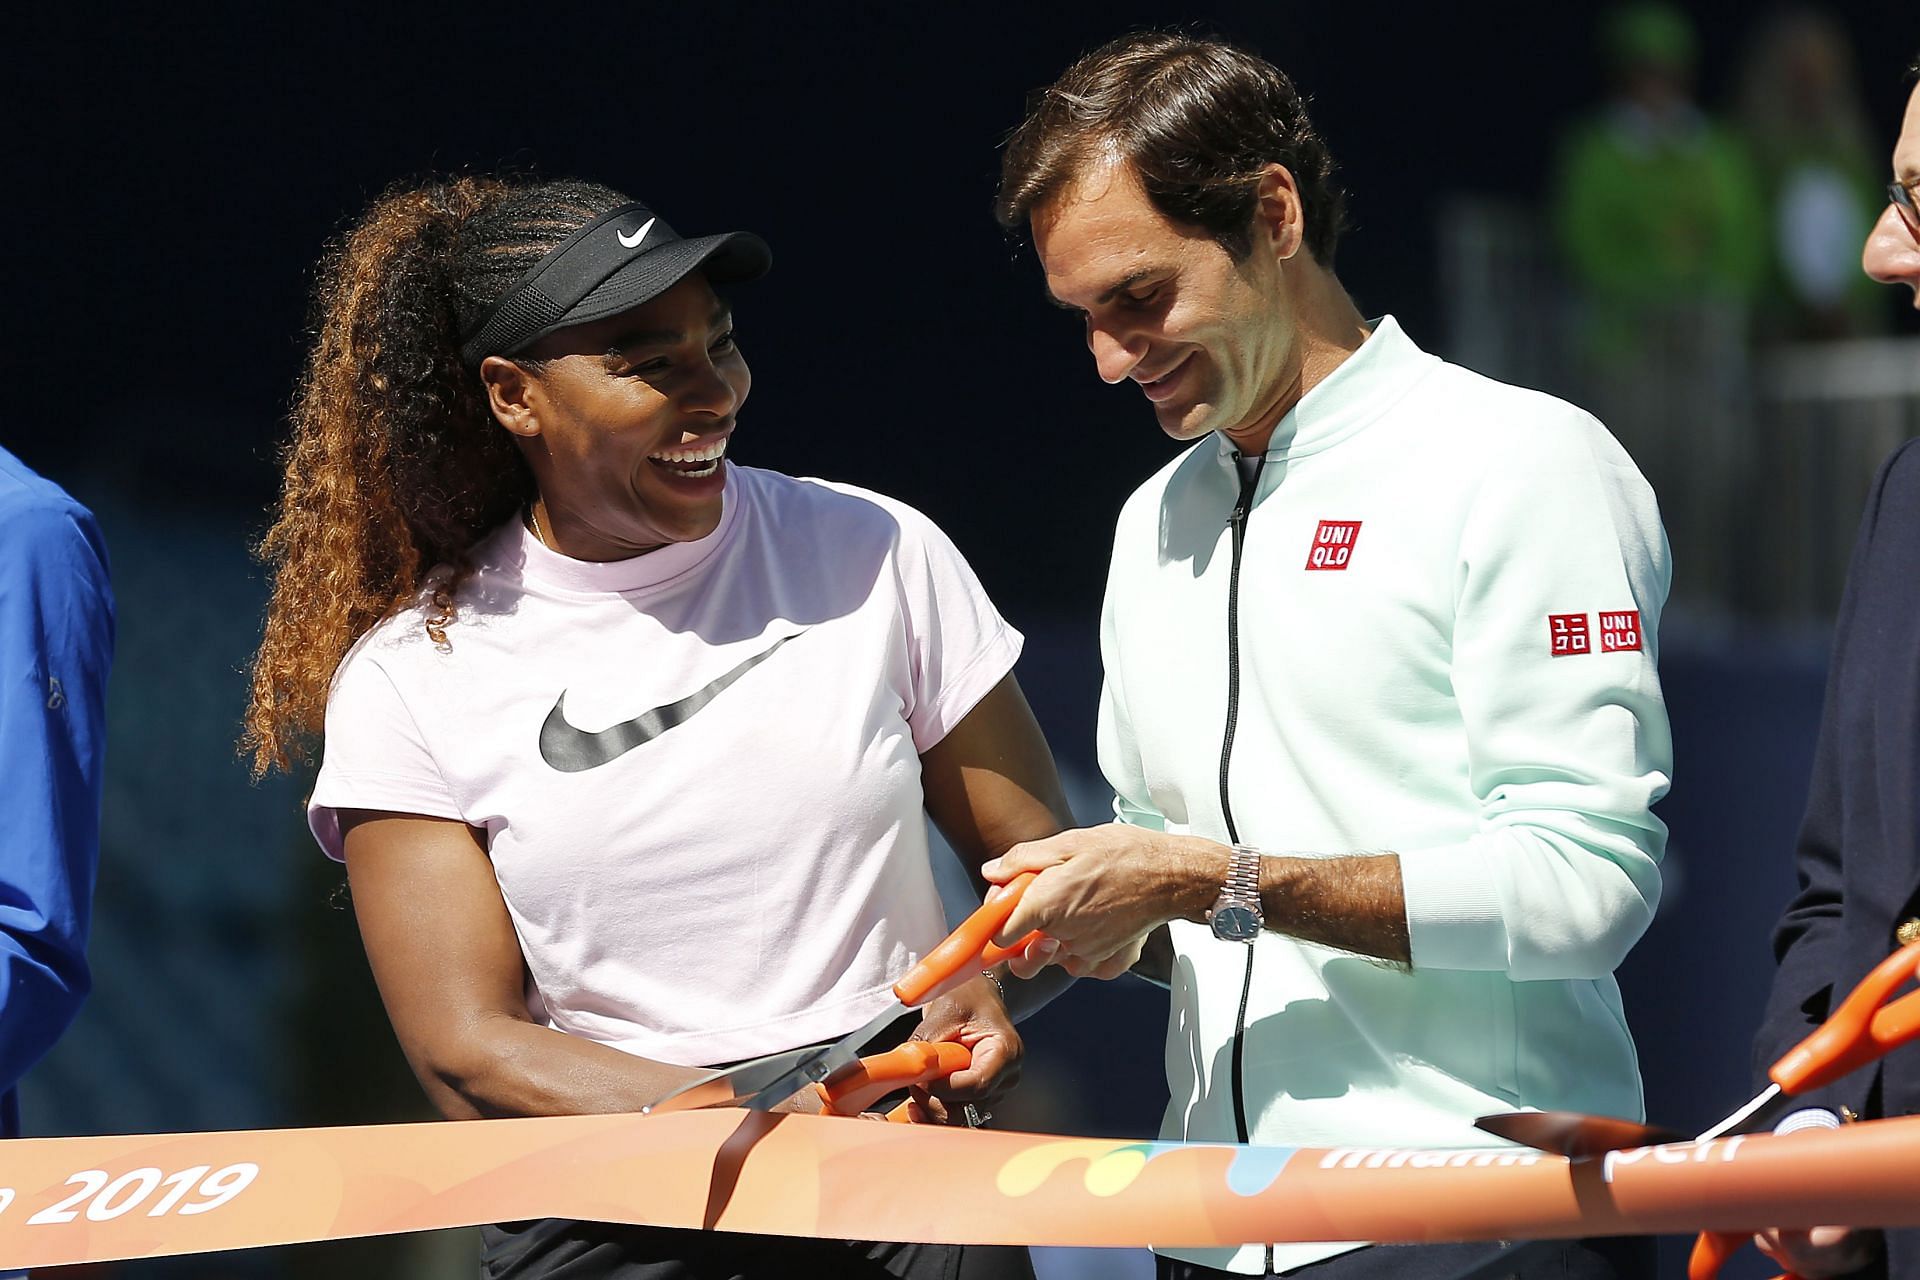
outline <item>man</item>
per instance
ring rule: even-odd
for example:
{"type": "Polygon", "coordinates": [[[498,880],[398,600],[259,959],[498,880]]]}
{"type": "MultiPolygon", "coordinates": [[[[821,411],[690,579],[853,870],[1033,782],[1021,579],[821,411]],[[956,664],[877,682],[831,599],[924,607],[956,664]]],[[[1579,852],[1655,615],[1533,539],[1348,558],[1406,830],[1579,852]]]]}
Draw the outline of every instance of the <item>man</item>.
{"type": "Polygon", "coordinates": [[[1697,39],[1685,11],[1662,0],[1641,0],[1605,11],[1599,30],[1613,92],[1604,107],[1575,125],[1562,145],[1552,202],[1553,222],[1571,275],[1587,301],[1590,355],[1617,376],[1632,367],[1622,361],[1649,358],[1650,329],[1670,335],[1666,312],[1711,299],[1744,308],[1756,292],[1768,260],[1768,211],[1754,163],[1737,140],[1695,103],[1697,39]]]}
{"type": "MultiPolygon", "coordinates": [[[[1104,609],[1099,752],[1119,821],[1018,847],[986,869],[995,881],[1044,868],[1001,938],[1042,927],[1059,945],[1027,956],[1102,975],[1125,969],[1151,932],[1171,948],[1166,1138],[1316,1146],[1439,1147],[1488,1144],[1473,1118],[1522,1106],[1640,1116],[1638,1070],[1612,971],[1654,914],[1665,828],[1648,809],[1667,789],[1671,740],[1655,673],[1655,632],[1670,574],[1653,495],[1600,424],[1568,404],[1471,375],[1420,351],[1391,318],[1364,321],[1331,270],[1342,214],[1330,157],[1287,77],[1258,58],[1216,41],[1142,33],[1090,53],[1041,96],[1007,146],[998,214],[1008,227],[1028,224],[1053,298],[1081,314],[1100,377],[1137,383],[1166,434],[1194,444],[1134,493],[1119,520],[1104,609]]],[[[1391,1250],[1332,1243],[1162,1251],[1162,1276],[1287,1271],[1322,1277],[1448,1275],[1496,1250],[1491,1244],[1391,1250]]],[[[1569,1242],[1550,1275],[1641,1275],[1644,1242],[1569,1242]]]]}
{"type": "Polygon", "coordinates": [[[114,613],[103,541],[90,512],[0,448],[0,1006],[0,1136],[13,1137],[21,1131],[15,1085],[66,1029],[90,987],[85,947],[98,854],[106,684],[114,640],[114,613]]]}
{"type": "Polygon", "coordinates": [[[1750,310],[1768,262],[1768,201],[1747,148],[1697,104],[1694,91],[1697,39],[1685,11],[1665,0],[1598,6],[1597,36],[1613,92],[1600,110],[1572,124],[1563,140],[1548,204],[1568,280],[1579,301],[1572,313],[1581,400],[1614,430],[1660,498],[1683,556],[1676,566],[1675,597],[1681,602],[1723,599],[1730,581],[1732,540],[1724,536],[1741,489],[1731,468],[1698,464],[1703,452],[1738,451],[1752,429],[1751,416],[1735,407],[1740,391],[1752,382],[1748,367],[1750,310]]]}
{"type": "MultiPolygon", "coordinates": [[[[1866,973],[1896,948],[1920,939],[1920,811],[1914,803],[1915,776],[1920,770],[1920,535],[1920,442],[1908,442],[1887,459],[1875,481],[1860,528],[1839,617],[1808,805],[1796,852],[1800,891],[1783,913],[1774,937],[1779,966],[1754,1050],[1760,1074],[1824,1019],[1866,973]]],[[[1756,1240],[1777,1262],[1809,1280],[1853,1274],[1920,1280],[1920,1229],[1857,1233],[1829,1227],[1807,1232],[1767,1232],[1756,1240]]],[[[1915,85],[1894,152],[1889,202],[1866,239],[1862,267],[1876,281],[1909,286],[1920,309],[1920,215],[1914,204],[1920,181],[1920,85],[1915,85]]],[[[1920,1057],[1901,1051],[1822,1090],[1813,1101],[1848,1119],[1920,1114],[1920,1057]]]]}

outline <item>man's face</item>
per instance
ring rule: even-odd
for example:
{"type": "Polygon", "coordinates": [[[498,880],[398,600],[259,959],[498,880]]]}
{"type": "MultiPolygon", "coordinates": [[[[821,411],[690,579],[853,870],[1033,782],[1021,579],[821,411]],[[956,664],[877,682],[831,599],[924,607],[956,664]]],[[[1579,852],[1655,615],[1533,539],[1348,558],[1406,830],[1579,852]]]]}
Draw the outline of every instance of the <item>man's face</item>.
{"type": "Polygon", "coordinates": [[[1274,234],[1256,216],[1250,254],[1238,262],[1205,230],[1174,222],[1154,208],[1129,165],[1112,160],[1098,162],[1032,216],[1032,233],[1050,293],[1060,305],[1085,315],[1087,340],[1100,376],[1110,384],[1130,379],[1139,385],[1169,437],[1188,441],[1219,429],[1246,451],[1261,451],[1299,376],[1296,318],[1284,283],[1274,234]]]}
{"type": "MultiPolygon", "coordinates": [[[[1891,284],[1904,284],[1914,291],[1914,306],[1920,310],[1920,242],[1898,208],[1889,203],[1871,230],[1863,250],[1863,268],[1872,279],[1891,284]]],[[[1916,86],[1907,104],[1902,130],[1892,154],[1893,178],[1904,183],[1920,182],[1920,86],[1916,86]]]]}

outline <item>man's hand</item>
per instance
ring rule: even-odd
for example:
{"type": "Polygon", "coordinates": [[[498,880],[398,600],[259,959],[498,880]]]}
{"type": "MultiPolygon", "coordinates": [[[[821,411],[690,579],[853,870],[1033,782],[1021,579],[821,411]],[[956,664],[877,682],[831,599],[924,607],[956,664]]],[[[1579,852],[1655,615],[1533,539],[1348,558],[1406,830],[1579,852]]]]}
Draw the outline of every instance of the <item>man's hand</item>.
{"type": "Polygon", "coordinates": [[[1092,978],[1096,980],[1112,980],[1132,970],[1139,962],[1150,933],[1133,940],[1131,944],[1104,959],[1094,958],[1063,950],[1059,943],[1049,938],[1032,944],[1022,952],[1007,956],[1006,963],[1013,976],[1025,980],[1033,978],[1050,965],[1057,965],[1071,978],[1092,978]]]}
{"type": "Polygon", "coordinates": [[[1049,939],[1008,962],[1016,976],[1027,977],[1053,962],[1077,977],[1115,978],[1136,963],[1148,933],[1170,919],[1198,917],[1225,880],[1225,864],[1214,866],[1198,843],[1119,823],[1067,831],[1042,840],[1017,845],[981,869],[986,878],[1001,885],[1026,872],[1040,872],[995,940],[1004,946],[1038,928],[1049,939]]]}
{"type": "Polygon", "coordinates": [[[1827,1280],[1848,1275],[1865,1267],[1877,1257],[1881,1242],[1878,1233],[1834,1226],[1826,1226],[1803,1230],[1770,1229],[1754,1236],[1754,1244],[1768,1257],[1794,1275],[1807,1280],[1827,1280]]]}
{"type": "Polygon", "coordinates": [[[927,1004],[912,1039],[930,1042],[949,1041],[965,1045],[972,1054],[971,1066],[927,1087],[914,1089],[915,1097],[924,1112],[938,1123],[956,1123],[959,1102],[990,1104],[1012,1090],[1018,1083],[1025,1047],[992,981],[982,976],[927,1004]]]}

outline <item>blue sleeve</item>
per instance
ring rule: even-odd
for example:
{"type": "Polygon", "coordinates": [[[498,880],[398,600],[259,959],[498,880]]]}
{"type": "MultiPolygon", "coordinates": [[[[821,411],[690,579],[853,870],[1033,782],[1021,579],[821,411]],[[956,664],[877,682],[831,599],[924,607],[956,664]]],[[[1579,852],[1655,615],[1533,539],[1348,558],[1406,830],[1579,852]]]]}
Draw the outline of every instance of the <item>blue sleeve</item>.
{"type": "Polygon", "coordinates": [[[0,1090],[10,1090],[69,1025],[90,986],[85,950],[99,847],[107,679],[114,642],[114,616],[104,545],[91,515],[75,504],[31,501],[0,508],[0,1090]]]}

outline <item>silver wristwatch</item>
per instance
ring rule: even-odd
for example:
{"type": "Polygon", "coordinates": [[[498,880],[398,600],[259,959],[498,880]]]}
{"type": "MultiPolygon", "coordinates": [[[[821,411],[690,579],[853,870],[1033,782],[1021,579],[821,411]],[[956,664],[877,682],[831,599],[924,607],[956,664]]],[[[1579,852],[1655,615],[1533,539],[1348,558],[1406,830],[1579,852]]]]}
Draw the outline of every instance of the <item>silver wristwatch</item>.
{"type": "Polygon", "coordinates": [[[1214,936],[1223,940],[1251,944],[1264,927],[1264,916],[1259,893],[1259,871],[1262,854],[1255,849],[1237,844],[1232,846],[1228,874],[1221,892],[1206,917],[1214,936]]]}

